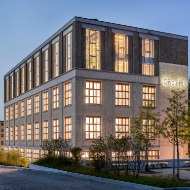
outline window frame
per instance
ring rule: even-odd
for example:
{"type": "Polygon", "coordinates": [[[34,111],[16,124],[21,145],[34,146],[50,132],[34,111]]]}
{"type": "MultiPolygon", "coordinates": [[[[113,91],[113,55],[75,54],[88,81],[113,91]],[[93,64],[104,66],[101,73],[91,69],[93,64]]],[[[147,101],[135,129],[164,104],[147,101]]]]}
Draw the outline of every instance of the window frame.
{"type": "Polygon", "coordinates": [[[71,140],[72,138],[72,117],[70,116],[68,116],[64,118],[64,139],[67,140],[71,140]]]}
{"type": "Polygon", "coordinates": [[[130,107],[130,98],[131,100],[130,96],[131,86],[129,83],[116,82],[115,85],[115,106],[121,106],[130,107]],[[122,90],[117,90],[117,85],[122,85],[122,90]],[[127,87],[128,85],[128,91],[126,90],[125,91],[123,90],[125,85],[125,90],[127,87]],[[122,105],[121,105],[118,103],[116,102],[120,102],[121,99],[122,101],[122,105]],[[123,93],[125,93],[125,97],[123,97],[123,93]],[[119,94],[122,94],[122,97],[119,96],[119,94]],[[126,104],[123,104],[123,100],[125,103],[126,104]],[[128,98],[126,97],[127,95],[128,93],[128,98]],[[118,97],[117,95],[118,93],[118,97]],[[127,103],[128,101],[128,105],[127,103]]]}
{"type": "Polygon", "coordinates": [[[52,88],[52,108],[54,109],[58,109],[59,107],[59,88],[60,87],[56,86],[52,88]]]}
{"type": "Polygon", "coordinates": [[[101,105],[102,103],[102,81],[92,80],[86,80],[85,85],[85,104],[88,105],[101,105]],[[95,85],[96,83],[99,84],[100,88],[98,89],[95,88],[95,85]],[[92,92],[93,90],[93,96],[90,95],[91,90],[92,92]],[[97,93],[99,90],[99,95],[101,96],[96,95],[96,97],[94,94],[98,94],[97,93]],[[88,87],[89,85],[88,89],[87,87],[87,83],[89,83],[88,87]],[[91,84],[91,82],[93,87],[91,88],[90,89],[91,84]],[[91,103],[91,99],[92,97],[93,101],[91,103]],[[99,102],[97,101],[98,99],[99,97],[99,102]],[[90,99],[89,100],[89,101],[86,100],[90,99]],[[99,103],[94,103],[97,102],[99,103]],[[95,100],[96,98],[96,102],[95,100]]]}
{"type": "Polygon", "coordinates": [[[64,106],[71,106],[72,104],[72,81],[67,81],[69,82],[65,82],[64,85],[64,106]],[[69,95],[70,93],[70,97],[69,95]]]}
{"type": "Polygon", "coordinates": [[[130,118],[128,117],[116,117],[115,120],[115,135],[117,139],[122,138],[123,136],[125,137],[129,136],[130,132],[130,118]],[[120,125],[119,121],[117,125],[117,119],[120,120],[122,120],[121,123],[120,125]],[[123,130],[125,127],[125,130],[119,131],[119,127],[121,127],[123,130]],[[125,126],[123,120],[125,119],[125,126]],[[122,136],[119,136],[121,135],[122,133],[122,136]],[[128,122],[128,126],[127,124],[128,122]],[[117,129],[118,127],[118,131],[117,129]]]}
{"type": "Polygon", "coordinates": [[[151,107],[155,108],[156,106],[156,86],[148,85],[143,85],[142,88],[142,106],[145,107],[151,107]],[[149,100],[149,98],[147,99],[143,98],[146,96],[150,97],[148,96],[153,95],[154,96],[154,100],[149,100]],[[154,93],[149,93],[150,89],[151,87],[153,89],[154,87],[154,93]],[[148,93],[146,93],[144,92],[144,88],[148,88],[148,93]],[[153,106],[151,106],[152,104],[153,101],[153,106]],[[148,106],[147,104],[148,101],[148,106]]]}
{"type": "Polygon", "coordinates": [[[101,137],[102,123],[102,117],[100,116],[86,116],[85,131],[85,139],[88,140],[92,140],[99,139],[101,137]],[[97,124],[93,121],[95,120],[93,119],[98,118],[100,122],[101,123],[97,124]],[[100,130],[98,131],[99,130],[94,130],[95,126],[95,124],[97,129],[97,125],[99,125],[100,130]],[[93,122],[91,123],[90,124],[90,120],[92,117],[93,122]],[[92,138],[90,137],[90,133],[94,134],[91,136],[93,136],[92,138]],[[89,124],[87,122],[87,118],[89,118],[88,121],[89,119],[89,124]],[[90,125],[92,125],[93,130],[90,129],[91,127],[90,125]],[[89,130],[87,130],[87,125],[89,125],[88,127],[89,130]],[[100,134],[101,135],[97,136],[98,132],[100,134]],[[89,136],[88,134],[89,132],[89,136]]]}

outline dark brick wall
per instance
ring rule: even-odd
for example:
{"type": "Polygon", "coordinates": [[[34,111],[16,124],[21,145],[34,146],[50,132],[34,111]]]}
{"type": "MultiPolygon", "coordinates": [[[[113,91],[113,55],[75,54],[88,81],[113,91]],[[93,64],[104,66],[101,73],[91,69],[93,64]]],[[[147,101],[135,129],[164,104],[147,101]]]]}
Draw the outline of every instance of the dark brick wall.
{"type": "Polygon", "coordinates": [[[159,42],[160,41],[156,40],[154,42],[154,59],[155,67],[154,65],[155,71],[155,76],[159,76],[159,42]]]}
{"type": "Polygon", "coordinates": [[[141,50],[142,42],[138,36],[139,34],[136,32],[134,32],[133,41],[133,72],[131,73],[137,74],[141,73],[141,50]]]}
{"type": "Polygon", "coordinates": [[[129,46],[128,51],[128,61],[129,69],[129,73],[133,73],[133,67],[134,69],[133,64],[133,37],[131,36],[129,36],[128,39],[129,46]]]}
{"type": "Polygon", "coordinates": [[[175,64],[188,65],[188,41],[171,38],[165,37],[159,37],[159,53],[160,51],[159,60],[161,62],[171,63],[175,64]]]}

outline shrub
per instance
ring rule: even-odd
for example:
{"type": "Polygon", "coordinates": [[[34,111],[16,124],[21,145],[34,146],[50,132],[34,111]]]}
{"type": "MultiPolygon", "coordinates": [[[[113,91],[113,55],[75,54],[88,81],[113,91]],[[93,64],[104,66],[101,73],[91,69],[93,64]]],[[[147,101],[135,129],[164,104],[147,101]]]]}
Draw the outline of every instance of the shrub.
{"type": "Polygon", "coordinates": [[[27,158],[23,158],[20,152],[15,150],[7,151],[2,150],[1,152],[0,150],[0,164],[8,165],[12,166],[27,167],[29,166],[29,160],[27,158]]]}
{"type": "Polygon", "coordinates": [[[80,164],[82,156],[81,152],[82,154],[82,149],[79,147],[73,147],[72,149],[71,147],[71,151],[73,158],[74,156],[74,161],[76,164],[80,164]]]}

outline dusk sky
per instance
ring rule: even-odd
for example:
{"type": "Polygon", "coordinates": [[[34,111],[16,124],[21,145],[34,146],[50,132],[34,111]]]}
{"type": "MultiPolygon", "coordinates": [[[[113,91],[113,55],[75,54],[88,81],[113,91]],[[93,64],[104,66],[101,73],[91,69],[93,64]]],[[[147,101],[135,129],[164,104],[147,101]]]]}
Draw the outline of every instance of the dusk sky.
{"type": "Polygon", "coordinates": [[[0,87],[1,91],[0,96],[0,120],[4,120],[4,96],[4,82],[3,78],[6,73],[23,59],[48,38],[70,20],[75,16],[88,18],[131,26],[160,31],[182,35],[186,36],[190,35],[190,0],[94,0],[96,1],[88,0],[0,0],[0,67],[1,65],[0,74],[0,87]]]}

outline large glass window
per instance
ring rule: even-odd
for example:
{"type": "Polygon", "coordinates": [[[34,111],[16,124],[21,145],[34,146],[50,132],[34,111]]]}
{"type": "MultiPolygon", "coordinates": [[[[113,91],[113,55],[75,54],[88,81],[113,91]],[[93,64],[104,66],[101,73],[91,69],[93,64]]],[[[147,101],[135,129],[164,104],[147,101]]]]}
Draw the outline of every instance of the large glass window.
{"type": "Polygon", "coordinates": [[[9,101],[9,78],[6,78],[5,84],[6,86],[6,101],[9,101]]]}
{"type": "Polygon", "coordinates": [[[9,139],[9,129],[10,128],[6,127],[6,134],[5,138],[7,138],[4,140],[8,141],[9,139]]]}
{"type": "Polygon", "coordinates": [[[90,116],[86,117],[86,137],[87,141],[89,139],[96,139],[100,138],[101,134],[101,117],[99,116],[90,116]]]}
{"type": "Polygon", "coordinates": [[[155,139],[155,120],[151,119],[143,119],[143,131],[145,135],[148,135],[146,136],[150,139],[155,139]]]}
{"type": "Polygon", "coordinates": [[[72,85],[71,81],[64,84],[64,100],[65,106],[71,105],[72,103],[72,85]]]}
{"type": "Polygon", "coordinates": [[[58,119],[54,119],[53,122],[53,130],[52,135],[53,139],[58,139],[59,137],[59,120],[58,119]]]}
{"type": "Polygon", "coordinates": [[[99,81],[86,81],[86,104],[101,104],[101,82],[99,81]]]}
{"type": "Polygon", "coordinates": [[[115,104],[119,106],[130,106],[130,86],[129,84],[121,83],[116,83],[115,88],[115,104]]]}
{"type": "Polygon", "coordinates": [[[39,56],[38,56],[34,58],[34,77],[35,75],[34,79],[34,83],[35,87],[38,86],[39,86],[39,56]]]}
{"type": "Polygon", "coordinates": [[[21,134],[21,141],[25,140],[24,139],[24,132],[25,134],[24,129],[24,123],[23,125],[22,123],[20,132],[21,134]]]}
{"type": "Polygon", "coordinates": [[[18,117],[18,103],[15,103],[15,119],[19,118],[18,117]]]}
{"type": "Polygon", "coordinates": [[[154,107],[156,106],[156,87],[154,86],[145,86],[144,84],[143,89],[143,106],[154,107]]]}
{"type": "Polygon", "coordinates": [[[28,74],[27,78],[28,82],[27,86],[27,90],[30,90],[31,89],[32,79],[32,72],[31,67],[31,63],[30,61],[27,65],[27,70],[28,74]]]}
{"type": "Polygon", "coordinates": [[[23,66],[21,69],[21,93],[22,95],[25,91],[25,69],[23,66]]]}
{"type": "Polygon", "coordinates": [[[21,117],[24,117],[24,101],[25,100],[21,101],[20,105],[21,107],[21,117]]]}
{"type": "Polygon", "coordinates": [[[72,129],[72,118],[70,117],[65,117],[65,129],[64,127],[65,131],[65,140],[70,140],[71,139],[72,129]]]}
{"type": "Polygon", "coordinates": [[[43,111],[48,111],[48,91],[44,91],[43,94],[43,111]]]}
{"type": "Polygon", "coordinates": [[[19,77],[19,72],[18,69],[15,73],[16,81],[15,79],[16,87],[16,96],[19,96],[19,80],[20,82],[19,77]]]}
{"type": "Polygon", "coordinates": [[[9,119],[9,108],[8,105],[5,109],[5,118],[7,122],[9,119]]]}
{"type": "Polygon", "coordinates": [[[53,108],[56,109],[54,108],[59,108],[59,88],[58,87],[54,87],[53,90],[53,94],[52,92],[53,98],[52,96],[53,100],[53,108]]]}
{"type": "Polygon", "coordinates": [[[13,99],[14,93],[14,82],[13,73],[10,77],[11,86],[9,87],[11,87],[10,98],[13,99]]]}
{"type": "Polygon", "coordinates": [[[47,82],[48,80],[48,49],[47,49],[42,53],[43,61],[43,82],[47,82]]]}
{"type": "Polygon", "coordinates": [[[100,31],[90,29],[86,29],[86,68],[96,69],[100,69],[101,65],[100,60],[100,31]]]}
{"type": "Polygon", "coordinates": [[[31,115],[31,105],[32,107],[31,102],[31,98],[28,98],[27,101],[27,115],[31,115]]]}
{"type": "Polygon", "coordinates": [[[18,125],[16,125],[15,128],[15,141],[18,141],[18,125]]]}
{"type": "Polygon", "coordinates": [[[10,107],[10,120],[13,120],[14,116],[14,108],[12,104],[10,107]]]}
{"type": "Polygon", "coordinates": [[[10,141],[13,141],[14,137],[14,129],[12,125],[10,128],[10,141]]]}
{"type": "Polygon", "coordinates": [[[154,40],[143,38],[142,41],[142,74],[147,75],[154,75],[154,40]]]}
{"type": "Polygon", "coordinates": [[[32,130],[31,123],[28,123],[27,126],[27,140],[31,140],[32,138],[32,130]]]}
{"type": "Polygon", "coordinates": [[[72,69],[72,32],[69,32],[66,36],[66,71],[68,71],[72,69]]]}
{"type": "Polygon", "coordinates": [[[35,95],[34,98],[34,112],[35,114],[39,113],[39,95],[35,95]]]}
{"type": "Polygon", "coordinates": [[[35,140],[39,140],[39,122],[35,122],[34,125],[34,138],[35,140]]]}
{"type": "Polygon", "coordinates": [[[53,78],[57,77],[59,74],[59,42],[58,41],[56,42],[52,45],[52,50],[53,52],[52,51],[53,63],[53,78]]]}
{"type": "Polygon", "coordinates": [[[129,72],[128,65],[128,37],[126,35],[122,34],[115,34],[115,71],[120,72],[129,72]]]}
{"type": "Polygon", "coordinates": [[[33,160],[36,161],[39,159],[39,149],[33,149],[33,160]]]}
{"type": "Polygon", "coordinates": [[[130,128],[129,130],[130,122],[129,117],[117,117],[115,120],[115,128],[116,138],[122,138],[123,136],[125,137],[130,134],[129,133],[130,128]]]}
{"type": "Polygon", "coordinates": [[[31,160],[31,156],[32,152],[31,154],[31,148],[26,148],[26,156],[29,160],[30,162],[31,160]]]}
{"type": "Polygon", "coordinates": [[[43,121],[43,140],[48,140],[48,121],[43,121]]]}

